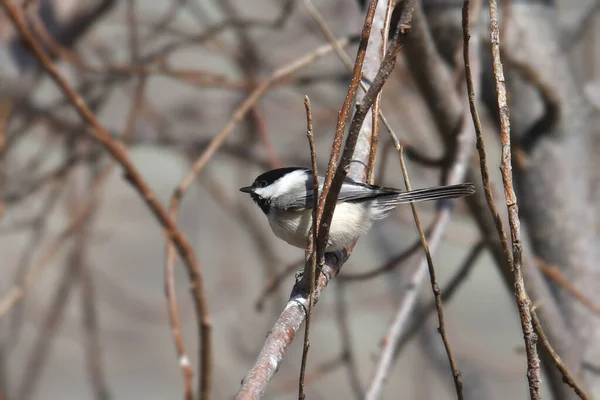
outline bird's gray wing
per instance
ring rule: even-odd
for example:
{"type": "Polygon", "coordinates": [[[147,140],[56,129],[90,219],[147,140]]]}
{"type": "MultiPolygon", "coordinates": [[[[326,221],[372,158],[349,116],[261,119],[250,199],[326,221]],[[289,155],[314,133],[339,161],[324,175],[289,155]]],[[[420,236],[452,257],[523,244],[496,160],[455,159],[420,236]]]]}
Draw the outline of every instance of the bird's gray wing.
{"type": "MultiPolygon", "coordinates": [[[[346,179],[341,188],[338,198],[338,202],[354,201],[358,200],[374,198],[386,194],[396,193],[400,192],[393,189],[382,188],[355,182],[350,179],[346,179]]],[[[299,211],[313,208],[314,196],[312,178],[307,181],[305,188],[298,188],[288,194],[290,199],[288,203],[287,210],[294,211],[299,211]]],[[[319,187],[319,197],[322,192],[324,178],[319,177],[320,184],[319,187]]]]}

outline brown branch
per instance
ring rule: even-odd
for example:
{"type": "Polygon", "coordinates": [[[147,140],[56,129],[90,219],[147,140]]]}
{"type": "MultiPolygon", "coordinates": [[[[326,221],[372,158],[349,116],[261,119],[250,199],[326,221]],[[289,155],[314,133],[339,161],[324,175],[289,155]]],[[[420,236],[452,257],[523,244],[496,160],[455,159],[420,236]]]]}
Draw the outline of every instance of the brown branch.
{"type": "Polygon", "coordinates": [[[210,389],[210,341],[208,307],[204,292],[204,284],[201,270],[193,251],[187,240],[177,227],[142,176],[135,167],[123,147],[112,139],[109,133],[102,127],[94,114],[88,107],[82,99],[62,76],[54,64],[31,34],[23,15],[12,0],[3,0],[2,5],[11,20],[46,71],[64,94],[73,104],[80,117],[93,127],[91,134],[125,170],[125,177],[137,191],[163,227],[163,232],[174,244],[186,265],[189,278],[192,283],[192,288],[202,343],[200,359],[201,366],[202,398],[206,398],[210,389]]]}
{"type": "MultiPolygon", "coordinates": [[[[327,170],[318,207],[317,220],[318,232],[316,245],[318,261],[320,264],[324,256],[329,236],[329,230],[340,189],[345,178],[349,171],[350,161],[356,147],[359,132],[365,117],[374,100],[370,98],[370,103],[364,107],[367,100],[366,95],[361,104],[363,107],[362,112],[357,108],[352,121],[350,133],[346,142],[340,163],[338,164],[345,129],[359,84],[362,78],[362,70],[374,16],[377,6],[378,0],[370,0],[362,31],[351,80],[344,102],[338,116],[335,134],[327,170]]],[[[391,67],[385,78],[379,80],[379,88],[371,93],[377,95],[393,68],[400,44],[394,54],[390,55],[391,67]]],[[[381,73],[384,64],[382,62],[380,71],[381,73]]]]}
{"type": "Polygon", "coordinates": [[[317,226],[317,212],[319,183],[317,167],[317,162],[314,142],[311,105],[308,96],[305,96],[305,105],[307,117],[307,134],[310,150],[313,181],[313,199],[316,199],[313,203],[312,218],[312,225],[306,251],[306,260],[303,279],[308,276],[309,282],[309,299],[306,313],[305,332],[300,374],[299,381],[299,400],[304,400],[306,396],[304,392],[305,388],[305,381],[306,365],[310,344],[309,337],[312,313],[314,304],[315,292],[316,268],[316,259],[317,226]]]}
{"type": "Polygon", "coordinates": [[[569,281],[561,271],[561,268],[556,265],[551,264],[539,257],[535,257],[537,264],[540,269],[547,277],[551,279],[572,295],[579,302],[600,317],[600,305],[595,304],[592,300],[580,291],[573,283],[569,281]]]}
{"type": "Polygon", "coordinates": [[[509,224],[512,242],[513,269],[515,278],[515,294],[519,311],[526,349],[527,359],[527,376],[529,383],[531,399],[540,399],[541,370],[539,358],[537,352],[537,337],[533,329],[530,308],[530,301],[525,288],[522,269],[522,250],[519,215],[517,200],[513,187],[513,180],[511,158],[510,118],[506,95],[506,89],[504,81],[504,73],[500,57],[500,39],[497,4],[496,0],[490,0],[490,33],[494,73],[498,98],[498,105],[500,116],[500,132],[502,145],[501,172],[507,209],[509,214],[509,224]]]}

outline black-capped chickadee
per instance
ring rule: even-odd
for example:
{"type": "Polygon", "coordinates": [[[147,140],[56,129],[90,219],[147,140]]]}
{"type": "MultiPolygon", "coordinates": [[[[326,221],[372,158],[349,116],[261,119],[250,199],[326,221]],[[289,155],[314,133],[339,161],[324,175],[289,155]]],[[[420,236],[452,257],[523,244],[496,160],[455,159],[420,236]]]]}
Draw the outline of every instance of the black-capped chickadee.
{"type": "MultiPolygon", "coordinates": [[[[382,187],[360,183],[347,178],[341,187],[331,225],[326,251],[336,251],[345,248],[370,229],[374,221],[387,217],[396,206],[406,203],[467,196],[475,192],[474,186],[469,183],[413,190],[408,192],[393,188],[382,187]]],[[[275,235],[286,242],[296,247],[305,248],[312,223],[313,193],[313,175],[310,169],[295,167],[273,169],[258,176],[251,186],[241,188],[240,191],[248,193],[265,214],[275,235]]],[[[319,176],[319,196],[325,179],[319,176]]]]}

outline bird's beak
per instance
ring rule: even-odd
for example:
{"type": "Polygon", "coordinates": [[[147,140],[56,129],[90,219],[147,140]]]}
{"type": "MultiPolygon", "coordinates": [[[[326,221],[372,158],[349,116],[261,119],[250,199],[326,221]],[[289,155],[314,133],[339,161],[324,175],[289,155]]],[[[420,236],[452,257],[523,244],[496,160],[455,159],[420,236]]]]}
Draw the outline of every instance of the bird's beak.
{"type": "Polygon", "coordinates": [[[247,193],[252,193],[252,187],[250,186],[246,186],[248,187],[243,187],[239,190],[242,192],[247,193]]]}

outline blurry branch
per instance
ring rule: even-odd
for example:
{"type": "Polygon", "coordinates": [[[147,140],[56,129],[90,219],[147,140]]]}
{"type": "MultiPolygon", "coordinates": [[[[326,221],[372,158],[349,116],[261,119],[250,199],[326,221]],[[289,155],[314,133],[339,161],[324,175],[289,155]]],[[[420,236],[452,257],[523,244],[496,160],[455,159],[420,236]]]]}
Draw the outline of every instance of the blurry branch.
{"type": "Polygon", "coordinates": [[[204,292],[204,286],[199,264],[197,262],[192,249],[187,240],[179,230],[144,179],[135,167],[121,144],[114,141],[109,134],[100,124],[94,114],[58,71],[55,65],[32,35],[21,12],[12,0],[3,0],[2,5],[27,44],[53,80],[61,90],[70,100],[82,119],[93,127],[92,135],[124,169],[126,178],[137,191],[163,227],[164,234],[172,241],[185,262],[192,287],[202,342],[200,362],[202,366],[201,373],[207,372],[202,375],[202,388],[201,393],[203,398],[207,398],[209,389],[210,343],[208,328],[208,307],[204,292]]]}
{"type": "MultiPolygon", "coordinates": [[[[320,199],[318,211],[321,216],[319,220],[319,230],[317,238],[317,259],[325,258],[325,262],[319,265],[321,270],[315,292],[315,302],[330,280],[337,274],[349,255],[348,249],[342,253],[324,253],[327,241],[328,229],[342,182],[348,172],[351,160],[355,151],[359,132],[366,115],[393,69],[401,46],[409,30],[413,7],[407,5],[402,15],[402,21],[397,30],[372,84],[354,114],[342,158],[338,165],[337,160],[339,156],[345,123],[359,83],[366,45],[369,39],[371,21],[375,17],[376,1],[372,1],[367,12],[351,83],[343,106],[339,116],[327,174],[320,199]]],[[[278,368],[283,357],[305,317],[305,306],[307,302],[306,285],[295,284],[289,302],[270,332],[253,368],[247,374],[235,399],[257,399],[263,396],[268,383],[278,368]]],[[[369,155],[370,143],[367,151],[357,153],[369,155]]],[[[367,163],[369,159],[360,159],[361,162],[367,163]]],[[[365,181],[359,177],[353,175],[357,180],[365,181]]],[[[377,18],[384,18],[382,14],[377,18]]]]}
{"type": "MultiPolygon", "coordinates": [[[[0,319],[3,319],[2,305],[7,303],[7,310],[12,308],[13,304],[6,302],[11,299],[11,292],[16,289],[23,290],[22,296],[26,290],[23,287],[27,282],[28,275],[32,269],[32,261],[36,253],[30,250],[40,247],[48,226],[48,217],[52,212],[57,204],[65,188],[66,177],[60,182],[56,183],[43,202],[41,209],[38,211],[26,228],[31,228],[31,234],[24,247],[16,267],[16,272],[12,288],[7,295],[0,300],[0,319]]],[[[21,330],[24,320],[24,309],[23,304],[17,304],[10,315],[8,332],[2,343],[4,356],[8,357],[9,353],[13,350],[21,335],[21,330]]]]}
{"type": "Polygon", "coordinates": [[[87,216],[91,212],[92,198],[88,199],[88,206],[82,208],[80,213],[77,217],[72,219],[71,223],[67,226],[54,242],[44,251],[37,261],[28,267],[19,282],[12,287],[0,300],[0,319],[19,301],[25,296],[26,292],[46,265],[54,259],[63,245],[65,240],[78,230],[79,226],[85,222],[87,216]]]}
{"type": "MultiPolygon", "coordinates": [[[[100,193],[97,188],[105,181],[106,175],[99,174],[92,180],[87,197],[83,196],[83,201],[79,204],[78,192],[74,179],[70,182],[66,205],[74,225],[76,233],[63,275],[60,279],[53,299],[38,333],[37,339],[25,364],[24,372],[17,390],[16,398],[27,400],[33,397],[49,355],[52,343],[63,316],[73,289],[79,281],[86,257],[91,219],[97,207],[100,193]],[[81,215],[85,215],[81,222],[76,222],[81,215]]],[[[75,151],[75,143],[69,146],[71,151],[75,151]]]]}
{"type": "Polygon", "coordinates": [[[12,108],[12,103],[8,96],[0,91],[0,219],[3,216],[5,207],[4,200],[6,181],[6,158],[7,136],[7,130],[12,108]]]}
{"type": "Polygon", "coordinates": [[[345,291],[346,283],[337,280],[336,312],[338,329],[340,333],[340,339],[342,350],[342,354],[348,377],[348,382],[356,400],[361,400],[364,396],[364,390],[361,383],[357,362],[352,346],[351,329],[349,319],[347,303],[345,297],[345,291]]]}
{"type": "Polygon", "coordinates": [[[583,7],[575,7],[577,14],[575,18],[567,23],[563,23],[561,27],[562,32],[561,36],[562,40],[561,44],[563,49],[567,51],[569,50],[580,41],[595,19],[600,8],[600,0],[591,0],[583,7]]]}
{"type": "Polygon", "coordinates": [[[106,375],[103,368],[103,350],[100,342],[98,322],[97,300],[95,294],[94,281],[90,266],[87,263],[81,266],[80,277],[80,282],[82,322],[84,334],[84,345],[87,371],[90,383],[96,400],[108,400],[110,397],[110,393],[106,379],[106,375]]]}
{"type": "Polygon", "coordinates": [[[304,264],[306,260],[302,259],[290,263],[286,266],[276,275],[270,278],[264,286],[258,299],[256,300],[255,307],[258,311],[261,311],[264,305],[264,302],[268,296],[275,292],[285,278],[290,275],[304,264]]]}
{"type": "Polygon", "coordinates": [[[600,305],[595,304],[592,300],[583,293],[571,282],[565,277],[560,268],[547,262],[539,257],[535,257],[538,266],[545,275],[559,285],[573,296],[578,301],[598,316],[600,316],[600,305]]]}
{"type": "MultiPolygon", "coordinates": [[[[485,248],[485,243],[480,241],[471,248],[462,264],[446,286],[441,292],[442,302],[449,302],[457,292],[461,285],[465,283],[468,277],[475,266],[480,256],[485,248]]],[[[435,299],[420,309],[416,317],[411,322],[409,327],[405,329],[401,337],[398,341],[398,346],[396,352],[396,357],[398,356],[406,344],[418,333],[432,313],[436,310],[436,304],[435,299]]]]}

